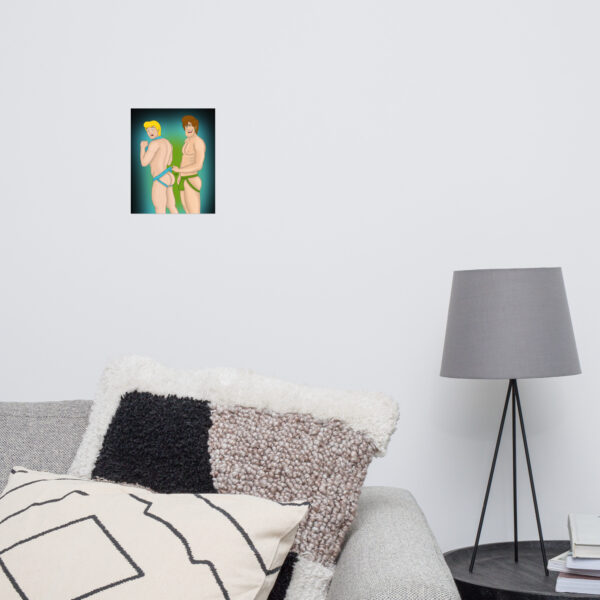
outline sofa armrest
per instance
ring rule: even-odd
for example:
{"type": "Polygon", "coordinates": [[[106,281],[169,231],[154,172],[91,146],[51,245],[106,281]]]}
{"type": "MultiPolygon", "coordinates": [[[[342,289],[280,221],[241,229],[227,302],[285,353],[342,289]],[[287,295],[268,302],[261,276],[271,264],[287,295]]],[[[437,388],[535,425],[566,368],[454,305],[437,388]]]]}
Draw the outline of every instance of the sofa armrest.
{"type": "Polygon", "coordinates": [[[387,487],[365,487],[362,491],[355,520],[346,539],[328,595],[328,600],[460,600],[456,586],[435,539],[422,512],[411,494],[405,490],[387,487]]]}

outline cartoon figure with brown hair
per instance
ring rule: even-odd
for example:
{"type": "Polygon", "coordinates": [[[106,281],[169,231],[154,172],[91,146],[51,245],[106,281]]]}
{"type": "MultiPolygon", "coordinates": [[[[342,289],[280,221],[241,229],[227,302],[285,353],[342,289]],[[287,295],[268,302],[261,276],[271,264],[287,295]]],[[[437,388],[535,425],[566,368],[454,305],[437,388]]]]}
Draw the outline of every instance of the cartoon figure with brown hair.
{"type": "Polygon", "coordinates": [[[151,194],[154,207],[157,214],[165,214],[167,207],[172,214],[178,213],[175,203],[173,188],[175,178],[171,172],[172,152],[172,145],[166,138],[161,137],[161,125],[156,121],[148,121],[143,124],[150,141],[142,141],[140,145],[140,160],[143,167],[150,165],[153,182],[151,194]]]}
{"type": "Polygon", "coordinates": [[[203,167],[206,151],[206,143],[197,135],[199,124],[199,120],[189,114],[182,118],[182,124],[187,138],[183,146],[181,163],[180,167],[173,166],[172,171],[178,174],[177,183],[180,192],[181,202],[186,213],[191,214],[200,214],[201,208],[200,192],[202,183],[198,173],[203,167]]]}

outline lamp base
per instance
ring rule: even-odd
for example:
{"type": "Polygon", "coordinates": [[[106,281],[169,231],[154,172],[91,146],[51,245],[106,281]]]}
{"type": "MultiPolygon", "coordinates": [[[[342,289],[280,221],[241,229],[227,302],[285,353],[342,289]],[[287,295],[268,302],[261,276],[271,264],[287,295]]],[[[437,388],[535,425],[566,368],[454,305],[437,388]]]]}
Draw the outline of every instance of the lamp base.
{"type": "Polygon", "coordinates": [[[468,572],[473,572],[486,510],[501,440],[509,404],[510,401],[512,405],[512,452],[513,474],[513,518],[514,538],[513,547],[514,561],[518,562],[519,556],[517,505],[517,482],[516,459],[516,419],[518,415],[525,454],[534,506],[544,571],[547,577],[549,573],[547,566],[547,558],[543,536],[529,452],[518,388],[517,379],[511,379],[509,383],[499,429],[482,509],[468,572]]]}

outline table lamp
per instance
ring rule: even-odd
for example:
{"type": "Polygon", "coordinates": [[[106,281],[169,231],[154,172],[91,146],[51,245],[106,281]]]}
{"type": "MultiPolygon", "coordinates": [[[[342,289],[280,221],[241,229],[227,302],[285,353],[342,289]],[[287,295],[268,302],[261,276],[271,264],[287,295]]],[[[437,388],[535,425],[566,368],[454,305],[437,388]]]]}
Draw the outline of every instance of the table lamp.
{"type": "Polygon", "coordinates": [[[528,268],[524,269],[494,269],[459,271],[454,272],[440,376],[454,378],[479,379],[508,379],[508,387],[469,569],[473,571],[488,500],[509,403],[512,414],[512,437],[514,560],[518,562],[516,451],[516,421],[518,416],[533,500],[544,569],[548,576],[546,554],[518,386],[517,379],[575,375],[581,372],[561,268],[528,268]]]}

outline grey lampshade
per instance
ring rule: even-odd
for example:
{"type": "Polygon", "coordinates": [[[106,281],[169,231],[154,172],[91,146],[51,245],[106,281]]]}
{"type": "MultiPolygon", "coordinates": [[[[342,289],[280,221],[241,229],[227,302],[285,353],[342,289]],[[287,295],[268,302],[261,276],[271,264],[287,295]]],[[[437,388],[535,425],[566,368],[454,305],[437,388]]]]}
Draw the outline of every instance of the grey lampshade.
{"type": "Polygon", "coordinates": [[[445,377],[483,379],[537,378],[579,374],[581,371],[561,268],[534,268],[530,269],[499,269],[458,271],[454,272],[442,362],[441,375],[445,377]]]}

